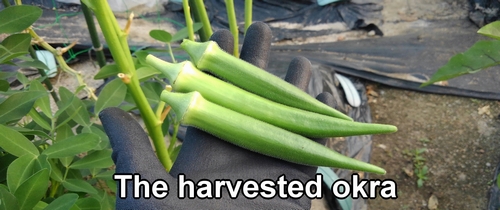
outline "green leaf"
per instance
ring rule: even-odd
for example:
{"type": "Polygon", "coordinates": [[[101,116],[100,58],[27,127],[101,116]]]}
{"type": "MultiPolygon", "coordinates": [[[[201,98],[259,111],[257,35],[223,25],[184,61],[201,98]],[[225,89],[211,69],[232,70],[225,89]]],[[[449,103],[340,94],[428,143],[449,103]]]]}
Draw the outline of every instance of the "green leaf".
{"type": "MultiPolygon", "coordinates": [[[[76,205],[79,209],[84,210],[101,210],[101,204],[100,203],[97,199],[90,197],[86,197],[88,198],[79,199],[76,203],[76,205]]],[[[102,208],[102,209],[106,209],[104,208],[102,208]]]]}
{"type": "Polygon", "coordinates": [[[498,188],[500,188],[500,174],[497,175],[496,183],[498,188]]]}
{"type": "Polygon", "coordinates": [[[81,169],[102,168],[107,168],[113,165],[113,161],[111,158],[112,151],[107,149],[103,150],[96,151],[92,153],[73,163],[70,167],[70,168],[77,169],[81,169]]]}
{"type": "Polygon", "coordinates": [[[18,158],[10,164],[7,170],[7,184],[10,192],[16,192],[16,191],[21,184],[31,176],[33,175],[33,167],[35,163],[36,159],[36,157],[29,155],[24,155],[18,158]]]}
{"type": "Polygon", "coordinates": [[[96,175],[95,177],[100,179],[107,180],[113,180],[113,175],[116,173],[115,170],[110,170],[106,171],[96,175]]]}
{"type": "Polygon", "coordinates": [[[25,92],[21,92],[13,94],[2,103],[0,105],[0,124],[18,120],[27,114],[33,106],[36,100],[41,97],[48,93],[45,91],[27,91],[25,92]]]}
{"type": "Polygon", "coordinates": [[[47,156],[42,154],[43,155],[38,156],[34,164],[33,170],[35,171],[39,171],[43,169],[47,169],[49,172],[49,174],[51,174],[52,168],[50,162],[48,160],[47,156]]]}
{"type": "Polygon", "coordinates": [[[152,38],[161,42],[168,43],[172,40],[172,35],[168,32],[164,30],[155,29],[150,31],[149,34],[152,38]]]}
{"type": "Polygon", "coordinates": [[[64,178],[60,167],[59,166],[58,168],[59,164],[57,164],[53,161],[50,161],[52,171],[51,169],[51,171],[50,178],[54,180],[59,182],[63,182],[64,178]]]}
{"type": "Polygon", "coordinates": [[[30,154],[32,156],[38,156],[39,152],[37,148],[28,139],[18,132],[14,130],[3,125],[0,125],[0,146],[7,152],[15,156],[20,157],[26,154],[30,154]]]}
{"type": "Polygon", "coordinates": [[[7,172],[8,168],[13,161],[17,159],[17,157],[10,154],[6,154],[2,156],[0,156],[0,183],[6,183],[7,172]]]}
{"type": "Polygon", "coordinates": [[[94,110],[95,114],[97,114],[105,108],[118,106],[120,104],[124,101],[127,90],[127,86],[118,77],[107,84],[102,90],[95,105],[95,109],[94,110]]]}
{"type": "Polygon", "coordinates": [[[8,210],[19,209],[19,206],[16,197],[6,189],[2,187],[0,187],[0,210],[8,210]]]}
{"type": "Polygon", "coordinates": [[[109,189],[114,193],[116,193],[117,188],[117,184],[115,180],[105,180],[105,182],[109,189]]]}
{"type": "Polygon", "coordinates": [[[182,146],[183,145],[178,145],[180,146],[175,147],[171,153],[170,152],[170,157],[172,161],[172,162],[176,162],[175,161],[179,153],[182,146]]]}
{"type": "Polygon", "coordinates": [[[477,33],[499,40],[500,40],[500,21],[496,21],[486,25],[479,29],[477,33]]]}
{"type": "Polygon", "coordinates": [[[30,61],[26,61],[18,63],[16,63],[16,66],[23,68],[30,68],[43,69],[47,70],[49,69],[44,63],[39,60],[34,60],[30,61]]]}
{"type": "Polygon", "coordinates": [[[90,196],[98,200],[101,205],[101,208],[104,209],[116,209],[115,206],[115,200],[116,200],[115,196],[112,196],[108,195],[108,193],[103,190],[100,190],[97,195],[92,195],[90,196]]]}
{"type": "Polygon", "coordinates": [[[77,179],[68,179],[64,182],[62,183],[64,187],[65,188],[70,191],[77,192],[82,192],[90,194],[97,194],[97,190],[91,185],[87,182],[83,180],[77,179]]]}
{"type": "Polygon", "coordinates": [[[30,84],[30,80],[23,74],[19,72],[18,72],[16,76],[16,79],[23,84],[24,88],[25,87],[30,84]]]}
{"type": "Polygon", "coordinates": [[[117,64],[108,64],[100,69],[99,71],[94,77],[95,80],[109,78],[107,77],[117,76],[118,73],[120,73],[120,70],[117,64]]]}
{"type": "Polygon", "coordinates": [[[41,116],[39,112],[38,112],[33,108],[32,108],[29,113],[28,115],[39,125],[43,128],[50,131],[51,129],[52,131],[51,125],[41,116]]]}
{"type": "Polygon", "coordinates": [[[21,184],[14,194],[18,200],[19,204],[21,210],[31,210],[38,202],[44,195],[48,187],[49,177],[49,173],[47,169],[42,169],[44,170],[39,171],[26,180],[25,182],[21,184]]]}
{"type": "Polygon", "coordinates": [[[30,46],[31,40],[31,36],[28,34],[22,33],[24,34],[15,34],[11,35],[3,40],[0,46],[0,63],[4,63],[11,60],[11,59],[22,56],[28,53],[28,49],[30,46]]]}
{"type": "Polygon", "coordinates": [[[79,124],[82,125],[86,126],[90,126],[91,125],[90,121],[90,117],[82,101],[67,89],[63,87],[60,87],[59,91],[61,98],[61,100],[66,101],[72,100],[72,102],[68,108],[67,108],[66,112],[70,115],[74,113],[77,113],[73,120],[79,124]]]}
{"type": "Polygon", "coordinates": [[[73,102],[73,98],[74,99],[77,97],[72,97],[71,100],[65,100],[63,101],[59,100],[56,104],[58,108],[59,109],[55,112],[53,120],[54,119],[56,119],[62,114],[70,107],[73,102]]]}
{"type": "Polygon", "coordinates": [[[137,76],[140,82],[146,81],[148,79],[156,75],[161,74],[161,72],[154,68],[149,66],[145,66],[138,69],[137,70],[137,76]]]}
{"type": "Polygon", "coordinates": [[[74,135],[74,134],[70,126],[66,124],[65,124],[61,126],[56,130],[56,141],[62,140],[74,135]]]}
{"type": "Polygon", "coordinates": [[[42,9],[35,6],[21,5],[17,5],[15,6],[11,6],[3,9],[0,13],[0,20],[4,20],[0,22],[0,33],[14,33],[19,32],[27,28],[33,24],[42,14],[42,9]]]}
{"type": "Polygon", "coordinates": [[[5,80],[0,80],[0,91],[4,92],[9,90],[10,86],[9,82],[5,80]]]}
{"type": "MultiPolygon", "coordinates": [[[[52,117],[52,111],[51,111],[49,95],[48,94],[44,96],[43,96],[36,100],[35,104],[34,105],[40,108],[45,115],[50,118],[52,117]]],[[[41,91],[47,91],[41,83],[41,82],[37,80],[33,80],[31,83],[30,88],[30,90],[41,91]]]]}
{"type": "Polygon", "coordinates": [[[70,137],[66,139],[62,140],[56,142],[41,153],[46,155],[50,158],[60,158],[77,155],[77,154],[91,150],[96,147],[99,142],[99,138],[97,135],[89,133],[84,133],[74,136],[70,137]]]}
{"type": "Polygon", "coordinates": [[[48,139],[52,139],[53,138],[44,132],[39,130],[34,130],[26,128],[14,126],[12,127],[8,127],[20,133],[24,136],[34,135],[38,136],[42,138],[48,139]]]}
{"type": "Polygon", "coordinates": [[[100,129],[99,126],[94,124],[93,126],[83,128],[82,132],[85,133],[92,133],[97,135],[100,137],[100,141],[101,141],[97,147],[93,149],[97,150],[100,150],[110,148],[110,143],[109,139],[107,135],[103,130],[102,127],[100,129]]]}
{"type": "Polygon", "coordinates": [[[50,203],[45,209],[48,210],[66,210],[71,208],[75,203],[78,199],[79,197],[77,194],[73,193],[67,193],[69,194],[65,194],[59,197],[50,203]]]}
{"type": "Polygon", "coordinates": [[[69,166],[72,162],[74,158],[74,156],[70,156],[70,157],[59,158],[59,159],[61,163],[64,167],[68,168],[69,166]]]}
{"type": "Polygon", "coordinates": [[[148,100],[149,104],[153,105],[158,103],[160,99],[161,92],[164,88],[162,85],[156,82],[146,82],[142,84],[142,89],[145,95],[147,100],[148,100]]]}
{"type": "MultiPolygon", "coordinates": [[[[169,42],[174,42],[179,41],[183,39],[188,37],[189,35],[187,28],[186,27],[181,29],[178,32],[173,35],[171,41],[169,42]]],[[[194,32],[195,32],[202,28],[203,24],[201,23],[194,23],[193,26],[194,32]]]]}
{"type": "Polygon", "coordinates": [[[33,210],[42,210],[46,208],[49,204],[47,204],[47,203],[43,201],[39,201],[33,208],[33,210]]]}
{"type": "Polygon", "coordinates": [[[434,82],[447,80],[466,74],[471,74],[487,68],[493,66],[500,64],[500,51],[497,50],[500,48],[500,40],[483,40],[477,42],[469,49],[466,52],[458,54],[452,57],[448,62],[448,63],[441,67],[437,72],[433,74],[430,80],[422,84],[421,87],[423,87],[434,83],[434,82]]]}

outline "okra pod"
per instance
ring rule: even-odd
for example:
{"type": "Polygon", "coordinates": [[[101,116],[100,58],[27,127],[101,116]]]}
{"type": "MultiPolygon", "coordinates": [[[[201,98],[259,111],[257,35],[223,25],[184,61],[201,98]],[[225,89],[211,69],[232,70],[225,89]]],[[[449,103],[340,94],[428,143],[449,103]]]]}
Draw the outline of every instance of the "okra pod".
{"type": "Polygon", "coordinates": [[[170,105],[175,113],[177,118],[181,124],[196,127],[233,144],[262,154],[299,164],[340,168],[353,170],[370,172],[380,174],[385,174],[385,170],[377,166],[367,163],[345,156],[318,143],[299,135],[229,109],[223,107],[204,99],[199,92],[181,93],[176,93],[163,91],[161,95],[161,99],[170,105]]]}
{"type": "Polygon", "coordinates": [[[375,134],[388,133],[398,131],[395,126],[389,125],[354,122],[303,110],[278,103],[249,92],[205,73],[197,69],[191,62],[187,61],[180,63],[174,64],[161,60],[149,54],[145,60],[150,65],[162,72],[169,80],[173,88],[177,92],[181,92],[185,93],[194,91],[198,91],[205,99],[222,106],[257,119],[298,134],[313,138],[334,137],[375,134]]]}
{"type": "Polygon", "coordinates": [[[322,103],[293,85],[288,83],[280,78],[247,62],[231,55],[222,50],[215,42],[211,41],[201,43],[188,40],[185,39],[180,46],[189,54],[197,68],[202,70],[206,70],[220,77],[237,86],[261,96],[286,105],[330,116],[352,121],[351,118],[329,106],[322,103]]]}

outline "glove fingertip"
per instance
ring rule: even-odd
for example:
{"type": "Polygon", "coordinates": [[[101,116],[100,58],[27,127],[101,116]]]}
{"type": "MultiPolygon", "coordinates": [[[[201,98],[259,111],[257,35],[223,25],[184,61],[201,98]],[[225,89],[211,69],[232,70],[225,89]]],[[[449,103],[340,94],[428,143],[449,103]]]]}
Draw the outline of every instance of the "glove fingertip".
{"type": "Polygon", "coordinates": [[[293,59],[290,64],[287,73],[284,80],[294,85],[300,89],[305,91],[306,90],[310,80],[312,72],[311,71],[311,64],[310,62],[307,58],[300,56],[293,59]]]}
{"type": "Polygon", "coordinates": [[[219,30],[213,33],[211,37],[210,36],[210,40],[215,41],[219,46],[219,47],[225,51],[230,54],[233,54],[233,50],[234,40],[232,35],[230,31],[225,29],[221,30],[219,30]]]}
{"type": "Polygon", "coordinates": [[[331,107],[335,107],[335,101],[333,95],[327,92],[323,92],[319,94],[318,94],[316,98],[319,101],[331,107]]]}
{"type": "Polygon", "coordinates": [[[262,22],[256,22],[251,24],[246,32],[245,37],[240,56],[241,59],[246,61],[260,68],[266,69],[269,58],[271,42],[272,42],[272,32],[268,25],[262,22]]]}

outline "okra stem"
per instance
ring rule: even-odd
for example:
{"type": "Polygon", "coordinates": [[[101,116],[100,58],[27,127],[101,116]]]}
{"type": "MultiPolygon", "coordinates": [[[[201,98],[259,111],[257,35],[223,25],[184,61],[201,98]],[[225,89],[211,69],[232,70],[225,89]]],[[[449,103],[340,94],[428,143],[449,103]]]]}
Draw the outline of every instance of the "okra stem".
{"type": "Polygon", "coordinates": [[[391,125],[375,124],[353,122],[329,116],[307,111],[277,103],[242,89],[204,73],[194,67],[192,63],[188,61],[176,64],[172,64],[161,60],[149,54],[146,58],[146,62],[156,68],[167,76],[175,91],[185,93],[194,91],[198,91],[207,100],[227,108],[287,130],[304,136],[318,138],[388,133],[397,131],[396,127],[391,125]]]}
{"type": "Polygon", "coordinates": [[[354,159],[343,155],[307,138],[253,118],[215,104],[204,99],[199,92],[183,93],[174,93],[163,90],[161,99],[167,102],[175,112],[178,119],[182,124],[196,127],[233,144],[265,155],[300,164],[316,166],[323,166],[370,172],[381,174],[385,174],[385,170],[377,166],[354,159]]]}
{"type": "Polygon", "coordinates": [[[211,41],[202,43],[186,40],[180,45],[190,56],[198,69],[206,70],[220,77],[237,86],[261,96],[286,105],[334,117],[352,121],[350,117],[319,101],[298,88],[276,76],[249,63],[235,57],[223,51],[215,42],[211,41]]]}

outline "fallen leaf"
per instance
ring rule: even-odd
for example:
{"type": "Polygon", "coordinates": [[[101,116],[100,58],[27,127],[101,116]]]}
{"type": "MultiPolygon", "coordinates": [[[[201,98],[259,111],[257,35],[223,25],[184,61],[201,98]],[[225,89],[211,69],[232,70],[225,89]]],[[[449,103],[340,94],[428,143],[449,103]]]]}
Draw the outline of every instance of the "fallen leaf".
{"type": "Polygon", "coordinates": [[[428,209],[431,210],[436,210],[438,207],[438,199],[435,195],[431,195],[430,199],[429,197],[428,205],[428,209]]]}
{"type": "Polygon", "coordinates": [[[487,105],[486,106],[478,108],[478,114],[481,115],[485,115],[485,114],[491,117],[490,107],[491,106],[487,105]]]}

